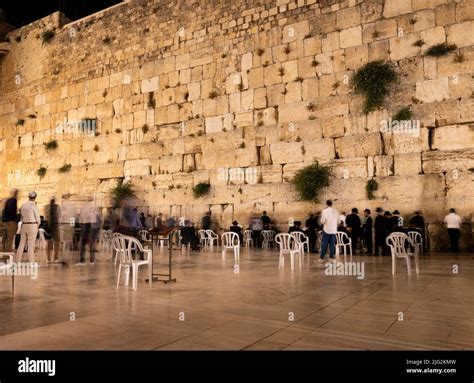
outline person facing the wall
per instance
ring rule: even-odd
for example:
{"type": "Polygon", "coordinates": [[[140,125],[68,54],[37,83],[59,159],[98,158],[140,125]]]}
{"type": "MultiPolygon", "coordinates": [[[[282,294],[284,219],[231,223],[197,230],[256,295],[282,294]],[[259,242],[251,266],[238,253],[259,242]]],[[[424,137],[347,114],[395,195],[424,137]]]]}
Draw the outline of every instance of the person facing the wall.
{"type": "Polygon", "coordinates": [[[7,199],[5,203],[2,215],[2,220],[5,230],[5,237],[3,241],[3,252],[14,252],[14,238],[17,231],[18,222],[17,217],[18,217],[17,212],[18,208],[17,205],[18,189],[12,189],[10,193],[10,198],[7,199]]]}
{"type": "Polygon", "coordinates": [[[36,206],[35,201],[37,196],[37,192],[31,191],[28,195],[28,201],[23,204],[20,209],[21,219],[22,224],[21,229],[21,238],[17,253],[17,262],[21,262],[24,249],[27,244],[28,249],[28,262],[34,262],[35,243],[38,232],[38,229],[41,221],[38,207],[36,206]]]}
{"type": "Polygon", "coordinates": [[[444,221],[447,226],[447,230],[451,246],[451,250],[454,254],[459,252],[459,242],[461,234],[461,228],[462,220],[460,216],[456,214],[455,209],[451,207],[449,214],[445,216],[444,221]]]}

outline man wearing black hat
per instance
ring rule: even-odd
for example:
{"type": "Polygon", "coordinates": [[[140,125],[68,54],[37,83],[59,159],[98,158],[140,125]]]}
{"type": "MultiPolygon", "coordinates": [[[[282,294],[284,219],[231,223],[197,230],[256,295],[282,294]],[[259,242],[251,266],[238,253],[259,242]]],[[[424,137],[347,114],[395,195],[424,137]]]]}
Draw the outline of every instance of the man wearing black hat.
{"type": "Polygon", "coordinates": [[[402,217],[401,218],[400,213],[398,210],[394,210],[391,219],[391,226],[394,228],[400,228],[404,226],[404,221],[402,217]]]}
{"type": "Polygon", "coordinates": [[[372,233],[373,221],[371,217],[371,210],[366,208],[363,212],[365,217],[365,222],[363,225],[364,240],[366,247],[367,245],[367,250],[368,254],[372,254],[372,233]]]}
{"type": "Polygon", "coordinates": [[[348,228],[350,239],[351,237],[352,249],[352,253],[354,254],[356,253],[357,243],[358,239],[360,235],[361,225],[361,221],[358,215],[358,210],[357,208],[353,208],[351,212],[346,218],[346,227],[348,228]]]}
{"type": "Polygon", "coordinates": [[[238,234],[241,245],[243,242],[243,237],[242,228],[241,228],[236,220],[235,219],[232,223],[232,226],[230,226],[230,231],[235,233],[238,234]]]}
{"type": "Polygon", "coordinates": [[[382,247],[382,256],[385,256],[387,252],[385,241],[386,235],[386,227],[385,218],[383,215],[383,210],[381,207],[377,207],[376,210],[377,215],[374,222],[375,240],[375,245],[374,256],[379,256],[379,248],[382,247]]]}
{"type": "Polygon", "coordinates": [[[317,231],[319,227],[318,220],[315,216],[315,215],[311,213],[308,219],[306,220],[305,225],[307,229],[305,234],[308,236],[309,242],[309,250],[311,253],[315,252],[316,246],[316,241],[317,237],[316,232],[317,231]]]}

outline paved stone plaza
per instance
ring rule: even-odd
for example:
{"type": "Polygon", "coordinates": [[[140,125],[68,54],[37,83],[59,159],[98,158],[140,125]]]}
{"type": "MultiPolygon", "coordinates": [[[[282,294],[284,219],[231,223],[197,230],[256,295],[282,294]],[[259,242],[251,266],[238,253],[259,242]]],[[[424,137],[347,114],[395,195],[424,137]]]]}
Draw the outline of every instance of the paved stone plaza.
{"type": "MultiPolygon", "coordinates": [[[[278,270],[278,251],[242,250],[238,275],[230,252],[223,261],[220,251],[185,254],[174,250],[174,275],[178,282],[166,285],[156,281],[152,287],[145,283],[146,270],[141,270],[137,292],[122,285],[115,290],[116,270],[108,254],[99,253],[95,265],[83,267],[52,265],[40,269],[37,280],[18,276],[14,299],[10,293],[10,278],[0,277],[0,349],[7,349],[219,349],[338,349],[361,350],[440,349],[474,349],[474,299],[472,293],[474,285],[474,256],[466,253],[456,254],[440,253],[424,255],[420,263],[420,274],[408,277],[403,261],[399,261],[398,273],[392,278],[390,257],[355,256],[354,261],[365,262],[365,278],[360,280],[355,276],[325,276],[324,265],[314,263],[315,255],[306,255],[301,270],[290,271],[289,264],[278,270]],[[459,274],[453,274],[453,265],[458,265],[459,274]]],[[[159,272],[166,272],[167,251],[162,251],[154,262],[159,272]]],[[[75,253],[68,261],[73,265],[78,259],[75,253]]]]}

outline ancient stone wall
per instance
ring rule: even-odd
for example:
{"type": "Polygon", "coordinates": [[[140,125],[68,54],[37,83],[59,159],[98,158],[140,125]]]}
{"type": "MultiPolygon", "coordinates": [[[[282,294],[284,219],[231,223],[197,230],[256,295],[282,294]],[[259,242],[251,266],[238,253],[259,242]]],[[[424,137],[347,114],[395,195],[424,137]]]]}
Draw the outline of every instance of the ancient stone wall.
{"type": "Polygon", "coordinates": [[[474,211],[474,104],[473,91],[474,57],[474,5],[473,1],[425,0],[231,0],[169,0],[165,1],[129,1],[72,23],[59,12],[8,34],[9,51],[0,58],[0,197],[5,197],[12,185],[21,189],[23,197],[31,188],[39,192],[38,203],[44,205],[51,194],[94,195],[102,207],[110,206],[108,192],[122,177],[131,181],[137,191],[136,205],[153,214],[161,212],[197,220],[210,208],[218,226],[227,227],[234,218],[246,225],[249,215],[265,210],[284,227],[289,216],[304,220],[309,212],[319,211],[323,205],[299,201],[290,181],[297,170],[314,162],[333,165],[335,177],[319,199],[333,198],[338,209],[349,212],[351,207],[397,209],[408,219],[415,209],[421,209],[428,220],[433,248],[445,247],[446,236],[440,222],[450,207],[456,207],[466,223],[463,232],[463,247],[470,247],[472,215],[474,211]],[[384,109],[364,115],[362,96],[354,93],[350,80],[357,69],[374,59],[393,62],[400,78],[386,99],[384,109]],[[380,132],[381,120],[388,120],[404,107],[410,107],[420,127],[418,133],[380,132]],[[428,47],[444,42],[458,46],[454,52],[438,57],[425,56],[428,47]],[[191,187],[200,182],[211,182],[210,195],[194,199],[191,187]],[[365,186],[372,177],[380,184],[373,200],[367,200],[365,186]],[[93,134],[85,134],[76,128],[84,120],[96,123],[93,134]],[[44,144],[56,139],[58,148],[48,151],[44,144]],[[42,179],[36,173],[41,166],[48,170],[42,179]],[[71,164],[70,171],[60,172],[59,168],[71,164]]]}

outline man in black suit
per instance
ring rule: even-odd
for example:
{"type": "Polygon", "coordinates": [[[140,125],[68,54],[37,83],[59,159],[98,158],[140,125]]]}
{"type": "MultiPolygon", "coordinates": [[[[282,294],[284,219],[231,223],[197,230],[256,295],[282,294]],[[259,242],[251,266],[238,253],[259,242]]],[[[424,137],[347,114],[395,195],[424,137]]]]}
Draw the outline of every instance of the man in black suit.
{"type": "Polygon", "coordinates": [[[372,233],[373,221],[371,217],[371,210],[366,208],[363,212],[365,217],[366,217],[365,222],[363,225],[364,240],[366,247],[367,245],[367,250],[368,254],[372,254],[372,233]]]}
{"type": "Polygon", "coordinates": [[[310,214],[309,218],[306,220],[305,225],[307,229],[305,234],[308,236],[309,242],[309,251],[313,253],[316,252],[316,232],[319,228],[318,221],[314,214],[310,214]]]}
{"type": "Polygon", "coordinates": [[[358,210],[357,208],[353,208],[351,212],[346,218],[346,227],[348,228],[350,239],[351,237],[352,245],[352,251],[354,255],[356,252],[357,246],[357,242],[360,235],[361,227],[361,221],[358,215],[358,210]]]}
{"type": "Polygon", "coordinates": [[[386,236],[386,222],[385,218],[383,214],[383,210],[381,207],[377,207],[376,211],[377,215],[374,222],[375,240],[375,245],[374,256],[379,256],[379,248],[382,247],[382,256],[385,256],[387,254],[387,250],[385,242],[386,236]]]}

